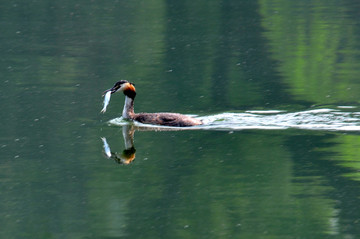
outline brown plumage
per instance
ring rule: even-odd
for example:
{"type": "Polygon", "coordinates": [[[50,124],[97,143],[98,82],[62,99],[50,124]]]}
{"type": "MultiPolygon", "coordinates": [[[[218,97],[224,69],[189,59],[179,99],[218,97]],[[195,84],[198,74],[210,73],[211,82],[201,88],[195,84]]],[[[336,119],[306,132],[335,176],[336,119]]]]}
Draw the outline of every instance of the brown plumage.
{"type": "Polygon", "coordinates": [[[125,101],[124,108],[122,114],[123,118],[137,121],[141,123],[159,125],[181,127],[186,127],[190,126],[201,125],[202,123],[200,120],[184,115],[176,113],[134,113],[134,101],[136,94],[136,92],[134,84],[124,80],[115,83],[114,87],[106,91],[111,91],[112,94],[118,91],[123,91],[125,97],[125,101]]]}
{"type": "Polygon", "coordinates": [[[169,126],[182,127],[186,127],[191,126],[198,125],[202,124],[200,120],[195,119],[188,116],[183,115],[176,113],[140,113],[133,116],[133,120],[146,124],[153,124],[169,126]]]}

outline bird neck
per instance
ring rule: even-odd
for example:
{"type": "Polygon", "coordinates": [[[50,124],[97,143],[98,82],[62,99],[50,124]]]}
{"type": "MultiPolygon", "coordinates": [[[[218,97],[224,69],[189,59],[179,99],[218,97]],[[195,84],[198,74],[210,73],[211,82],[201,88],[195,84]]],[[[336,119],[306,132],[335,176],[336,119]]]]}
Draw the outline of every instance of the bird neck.
{"type": "Polygon", "coordinates": [[[134,111],[134,99],[131,98],[126,95],[125,96],[125,101],[123,110],[122,115],[123,118],[126,119],[132,119],[135,114],[134,111]]]}

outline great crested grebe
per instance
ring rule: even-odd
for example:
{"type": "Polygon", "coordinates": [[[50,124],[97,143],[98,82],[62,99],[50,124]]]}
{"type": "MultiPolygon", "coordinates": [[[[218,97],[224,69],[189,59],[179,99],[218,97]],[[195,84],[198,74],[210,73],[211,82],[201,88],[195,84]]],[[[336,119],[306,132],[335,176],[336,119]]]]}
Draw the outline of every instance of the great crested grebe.
{"type": "MultiPolygon", "coordinates": [[[[188,116],[176,113],[134,113],[134,101],[136,94],[135,88],[134,84],[129,82],[125,80],[120,81],[115,83],[115,84],[112,88],[105,91],[104,93],[111,92],[111,94],[121,91],[125,94],[125,102],[122,114],[123,119],[128,119],[140,122],[140,123],[149,124],[180,127],[186,127],[190,126],[201,125],[202,121],[188,116]]],[[[105,100],[104,108],[102,112],[105,112],[107,103],[110,99],[110,94],[105,94],[105,100]]]]}

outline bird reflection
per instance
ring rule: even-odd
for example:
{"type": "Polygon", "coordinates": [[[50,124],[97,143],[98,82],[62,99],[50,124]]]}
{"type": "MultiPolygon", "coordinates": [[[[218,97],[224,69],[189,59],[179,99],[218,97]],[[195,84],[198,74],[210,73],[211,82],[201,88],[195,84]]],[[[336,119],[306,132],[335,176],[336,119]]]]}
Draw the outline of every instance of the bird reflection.
{"type": "Polygon", "coordinates": [[[110,146],[109,145],[105,137],[102,137],[104,152],[106,157],[109,158],[114,159],[116,163],[128,165],[129,164],[135,159],[135,153],[136,151],[134,147],[134,127],[130,125],[124,125],[122,129],[122,133],[124,138],[125,145],[125,149],[120,153],[115,152],[115,153],[111,152],[110,146]]]}
{"type": "Polygon", "coordinates": [[[125,149],[121,152],[123,153],[112,152],[108,143],[105,137],[100,138],[103,142],[104,153],[107,158],[109,158],[114,159],[117,163],[121,164],[125,164],[127,165],[131,163],[135,158],[135,153],[136,151],[134,145],[134,134],[135,130],[140,131],[178,131],[188,129],[186,130],[191,129],[191,127],[187,127],[183,128],[179,127],[175,128],[175,127],[171,128],[163,127],[146,127],[136,126],[132,124],[128,124],[126,125],[122,125],[122,132],[125,144],[125,149]]]}

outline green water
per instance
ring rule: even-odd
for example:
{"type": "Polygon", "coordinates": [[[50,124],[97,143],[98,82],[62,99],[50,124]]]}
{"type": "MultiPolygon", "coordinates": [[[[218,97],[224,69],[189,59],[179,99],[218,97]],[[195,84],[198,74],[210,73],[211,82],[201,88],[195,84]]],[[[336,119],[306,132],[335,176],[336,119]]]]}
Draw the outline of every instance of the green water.
{"type": "Polygon", "coordinates": [[[336,1],[289,1],[279,0],[237,1],[60,1],[9,1],[0,3],[0,102],[0,238],[360,238],[360,131],[296,129],[257,129],[257,125],[248,130],[203,130],[171,131],[137,130],[134,134],[135,159],[126,166],[104,156],[102,138],[106,137],[112,151],[121,154],[125,148],[121,126],[109,125],[108,121],[120,116],[124,100],[121,94],[113,96],[105,114],[99,114],[102,107],[102,92],[122,78],[136,83],[137,95],[134,109],[138,112],[179,112],[204,117],[225,112],[242,113],[251,110],[281,110],[288,113],[325,108],[336,109],[343,113],[350,111],[360,119],[360,45],[359,2],[354,0],[336,1]],[[354,106],[345,109],[337,106],[354,106]]]}

